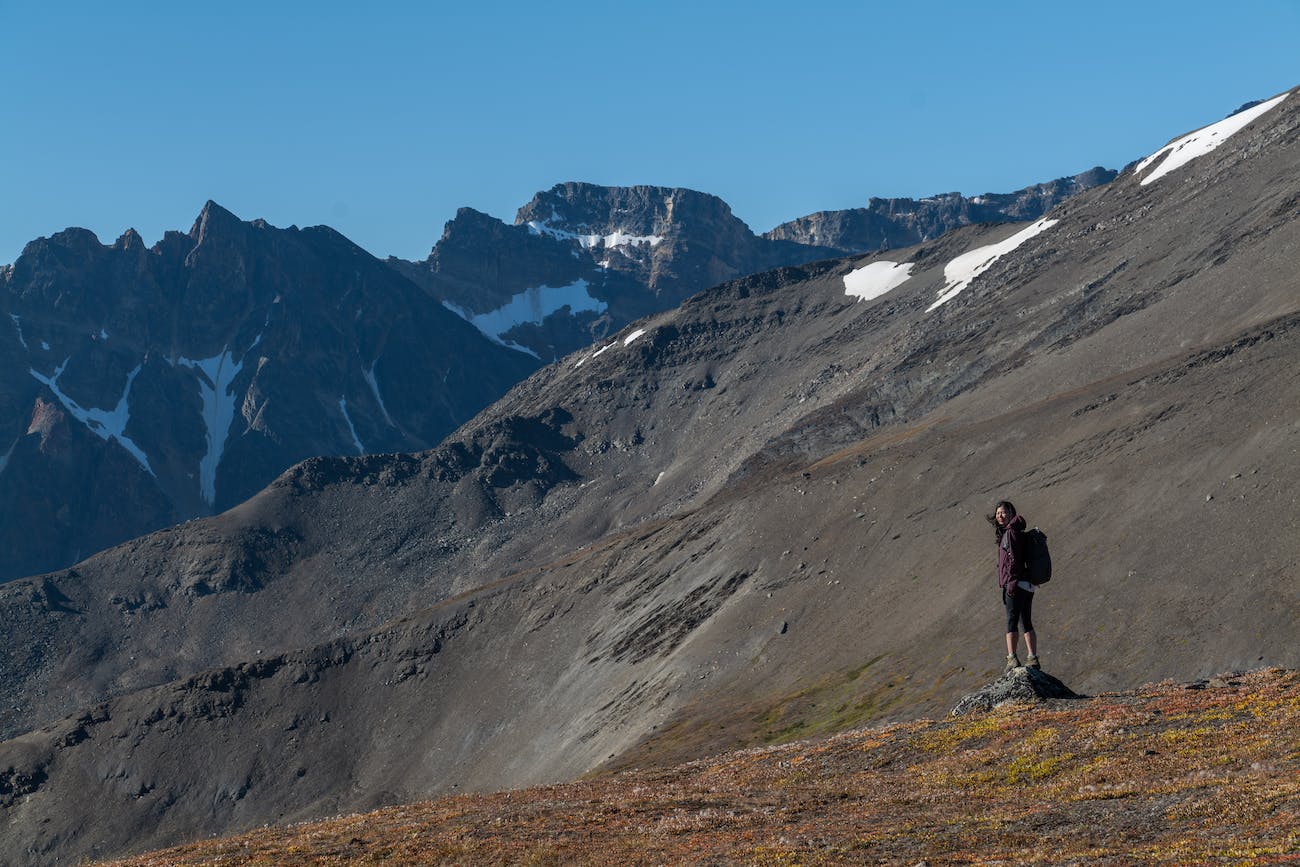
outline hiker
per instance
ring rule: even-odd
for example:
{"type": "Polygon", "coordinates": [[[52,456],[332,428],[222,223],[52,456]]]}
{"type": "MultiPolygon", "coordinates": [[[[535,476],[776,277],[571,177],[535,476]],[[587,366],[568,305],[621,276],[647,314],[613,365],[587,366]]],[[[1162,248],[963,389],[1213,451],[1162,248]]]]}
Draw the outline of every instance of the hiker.
{"type": "Polygon", "coordinates": [[[1036,587],[1027,580],[1025,572],[1025,538],[1026,522],[1017,512],[1013,504],[1005,500],[997,503],[994,514],[987,517],[994,528],[998,547],[997,560],[998,581],[1007,617],[1006,636],[1007,655],[1004,673],[1021,666],[1017,651],[1019,636],[1018,627],[1023,627],[1028,654],[1026,664],[1033,669],[1041,669],[1037,652],[1037,638],[1032,622],[1032,606],[1036,587]]]}

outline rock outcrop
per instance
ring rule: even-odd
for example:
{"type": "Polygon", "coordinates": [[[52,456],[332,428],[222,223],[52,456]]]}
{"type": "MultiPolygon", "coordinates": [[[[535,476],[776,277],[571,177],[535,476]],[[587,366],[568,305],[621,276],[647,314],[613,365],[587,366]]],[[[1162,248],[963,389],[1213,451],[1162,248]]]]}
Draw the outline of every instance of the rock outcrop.
{"type": "Polygon", "coordinates": [[[972,713],[988,711],[1007,703],[1032,703],[1055,699],[1082,699],[1058,679],[1038,669],[1022,666],[1006,672],[1002,676],[973,693],[963,696],[951,710],[950,716],[961,716],[972,713]]]}

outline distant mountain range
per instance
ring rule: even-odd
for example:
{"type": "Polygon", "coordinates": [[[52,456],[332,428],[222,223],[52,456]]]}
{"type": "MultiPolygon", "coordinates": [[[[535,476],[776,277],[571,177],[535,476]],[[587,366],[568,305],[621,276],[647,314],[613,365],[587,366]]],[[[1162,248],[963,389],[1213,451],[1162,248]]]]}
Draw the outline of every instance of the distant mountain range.
{"type": "MultiPolygon", "coordinates": [[[[541,193],[521,209],[513,227],[467,208],[458,212],[425,262],[379,261],[327,227],[277,229],[260,220],[245,222],[209,201],[188,233],[170,232],[151,249],[131,230],[109,246],[82,228],[30,242],[14,264],[0,270],[0,466],[0,581],[64,567],[115,543],[180,521],[222,511],[248,498],[296,462],[310,457],[428,449],[545,362],[601,339],[640,317],[675,306],[694,293],[737,276],[834,256],[857,247],[847,234],[826,246],[756,236],[716,197],[688,190],[648,187],[613,188],[573,183],[541,193]]],[[[919,239],[980,219],[1032,219],[1064,196],[1109,177],[1097,170],[976,205],[954,195],[905,206],[915,214],[891,236],[919,239]]]]}
{"type": "MultiPolygon", "coordinates": [[[[523,786],[619,767],[678,761],[741,745],[941,712],[1002,668],[1002,611],[992,573],[996,547],[984,514],[1004,497],[1050,536],[1056,573],[1035,606],[1045,668],[1082,693],[1266,665],[1300,666],[1300,628],[1292,604],[1300,547],[1294,502],[1300,351],[1300,101],[1293,92],[1175,140],[1110,183],[1075,194],[1030,224],[969,225],[907,247],[790,265],[733,279],[628,324],[532,373],[428,451],[319,457],[300,462],[234,509],[136,538],[52,574],[0,584],[0,671],[0,818],[6,829],[0,856],[15,863],[54,863],[456,792],[523,786]]],[[[575,263],[609,237],[591,214],[564,221],[571,193],[527,211],[506,237],[567,243],[575,263]]],[[[645,221],[621,227],[646,255],[669,242],[645,221]]],[[[208,359],[233,343],[213,340],[183,357],[208,359]]],[[[35,372],[64,388],[55,363],[35,372]]],[[[479,335],[482,345],[536,363],[479,335]]],[[[151,456],[129,423],[122,432],[151,456]]]]}
{"type": "Polygon", "coordinates": [[[0,271],[0,408],[0,551],[4,551],[0,577],[9,578],[64,566],[113,543],[186,519],[225,510],[255,493],[292,464],[312,456],[412,450],[430,447],[538,366],[536,360],[486,341],[478,331],[331,228],[277,229],[261,221],[243,222],[210,201],[188,234],[170,232],[151,249],[131,230],[107,247],[86,230],[72,229],[32,242],[13,265],[0,271]]]}

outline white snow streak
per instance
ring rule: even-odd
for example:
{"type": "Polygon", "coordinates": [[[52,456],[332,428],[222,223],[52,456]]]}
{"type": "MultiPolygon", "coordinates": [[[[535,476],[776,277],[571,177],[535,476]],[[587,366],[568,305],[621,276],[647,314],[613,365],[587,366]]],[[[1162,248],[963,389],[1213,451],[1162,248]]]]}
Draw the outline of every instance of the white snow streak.
{"type": "Polygon", "coordinates": [[[377,358],[368,370],[364,371],[364,376],[374,396],[385,419],[390,427],[397,427],[388,412],[381,396],[375,375],[375,367],[377,364],[377,358]]]}
{"type": "Polygon", "coordinates": [[[236,363],[228,346],[218,355],[208,359],[196,360],[179,358],[177,363],[191,368],[201,375],[197,377],[204,423],[206,427],[207,451],[199,462],[201,495],[210,507],[215,503],[215,479],[230,429],[235,417],[237,400],[230,392],[234,380],[242,368],[242,360],[236,363]]]}
{"type": "Polygon", "coordinates": [[[1141,161],[1134,169],[1135,175],[1139,175],[1163,155],[1163,160],[1140,183],[1145,186],[1197,158],[1211,152],[1221,145],[1232,135],[1283,101],[1289,95],[1285,93],[1272,99],[1194,132],[1168,145],[1141,161]]]}
{"type": "Polygon", "coordinates": [[[24,337],[21,324],[21,320],[19,316],[15,314],[9,314],[17,332],[18,338],[23,348],[28,349],[28,345],[24,337]]]}
{"type": "Polygon", "coordinates": [[[931,312],[949,301],[970,285],[973,280],[993,265],[996,260],[1057,223],[1057,220],[1042,219],[998,243],[977,248],[955,258],[946,265],[944,271],[946,282],[939,297],[926,311],[931,312]]]}
{"type": "Polygon", "coordinates": [[[897,263],[889,261],[875,261],[844,276],[845,294],[858,297],[859,300],[870,300],[880,296],[897,287],[907,280],[913,267],[913,263],[897,263]]]}
{"type": "Polygon", "coordinates": [[[340,397],[339,402],[339,406],[347,425],[358,454],[365,455],[365,449],[358,436],[353,423],[348,412],[345,397],[340,397]]]}
{"type": "Polygon", "coordinates": [[[83,408],[71,398],[62,392],[57,383],[69,362],[70,358],[57,367],[52,377],[47,377],[32,369],[28,369],[32,376],[47,386],[69,412],[103,440],[114,439],[132,455],[145,470],[156,477],[145,454],[124,432],[129,420],[129,394],[134,381],[141,369],[141,364],[129,373],[122,395],[113,409],[83,408]]]}
{"type": "MultiPolygon", "coordinates": [[[[602,347],[591,354],[583,357],[574,365],[574,369],[582,366],[586,361],[595,359],[609,350],[619,345],[617,340],[602,347]]],[[[646,333],[646,329],[637,329],[626,336],[622,341],[624,347],[628,346],[646,333]]]]}

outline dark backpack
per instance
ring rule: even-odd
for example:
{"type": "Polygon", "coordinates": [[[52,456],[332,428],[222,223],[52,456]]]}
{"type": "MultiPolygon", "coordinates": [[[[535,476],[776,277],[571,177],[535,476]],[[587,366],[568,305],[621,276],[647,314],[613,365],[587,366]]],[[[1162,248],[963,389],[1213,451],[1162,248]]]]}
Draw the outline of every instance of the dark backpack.
{"type": "MultiPolygon", "coordinates": [[[[1023,555],[1023,579],[1036,586],[1047,583],[1051,577],[1051,560],[1047,542],[1047,536],[1037,526],[1024,532],[1021,550],[1023,555]]],[[[1004,534],[1000,543],[1003,548],[1009,548],[1009,535],[1004,534]]]]}
{"type": "Polygon", "coordinates": [[[1025,577],[1033,585],[1045,584],[1050,580],[1052,569],[1046,534],[1036,526],[1024,533],[1025,577]]]}

